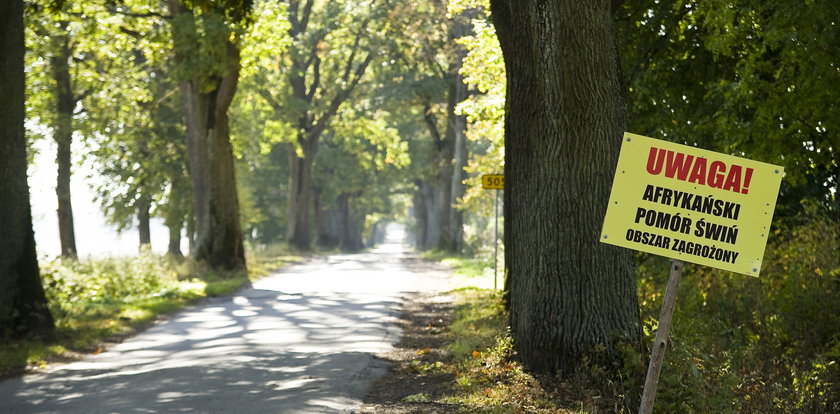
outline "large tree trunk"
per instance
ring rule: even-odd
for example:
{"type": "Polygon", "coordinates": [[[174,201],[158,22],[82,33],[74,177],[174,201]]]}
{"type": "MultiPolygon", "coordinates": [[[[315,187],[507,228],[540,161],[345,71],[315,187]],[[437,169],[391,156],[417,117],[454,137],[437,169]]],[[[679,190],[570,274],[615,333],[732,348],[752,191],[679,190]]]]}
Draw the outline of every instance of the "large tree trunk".
{"type": "Polygon", "coordinates": [[[431,249],[437,247],[440,242],[442,230],[442,226],[440,218],[441,214],[440,199],[440,191],[437,185],[418,179],[414,181],[417,186],[417,191],[413,199],[416,225],[416,247],[422,250],[431,249]]]}
{"type": "MultiPolygon", "coordinates": [[[[208,118],[215,119],[215,123],[203,130],[204,142],[197,143],[200,149],[206,156],[205,178],[201,181],[202,189],[195,192],[203,195],[199,201],[202,205],[202,217],[196,214],[197,222],[196,246],[194,256],[197,260],[205,261],[214,268],[229,269],[237,269],[246,268],[242,233],[241,228],[232,149],[229,139],[228,120],[226,112],[230,101],[221,102],[217,100],[211,104],[213,116],[208,118]]],[[[228,77],[239,75],[230,73],[228,77]]]]}
{"type": "Polygon", "coordinates": [[[419,249],[424,249],[426,244],[426,222],[428,219],[428,209],[425,198],[423,194],[422,180],[416,179],[415,182],[417,189],[414,193],[412,199],[412,205],[411,212],[415,222],[411,237],[414,246],[419,249]]]}
{"type": "Polygon", "coordinates": [[[67,22],[61,22],[59,29],[62,33],[54,37],[55,55],[50,58],[53,78],[56,83],[55,97],[56,107],[56,122],[54,128],[54,139],[57,145],[57,179],[56,192],[58,204],[57,212],[62,256],[75,258],[77,254],[70,186],[72,157],[71,152],[73,129],[72,121],[76,103],[76,99],[72,90],[69,62],[71,55],[68,38],[66,32],[67,22]]]}
{"type": "Polygon", "coordinates": [[[179,223],[168,224],[169,238],[167,252],[168,255],[180,258],[180,257],[184,257],[180,247],[181,243],[181,235],[182,225],[179,221],[179,223]]]}
{"type": "Polygon", "coordinates": [[[456,253],[461,252],[464,246],[464,237],[463,233],[464,219],[463,211],[457,208],[460,199],[465,195],[466,189],[464,182],[468,175],[464,169],[467,165],[468,158],[466,138],[466,117],[454,114],[454,106],[466,99],[468,93],[466,84],[464,84],[462,75],[458,72],[454,86],[452,110],[450,114],[450,126],[453,136],[453,157],[449,203],[450,207],[449,216],[449,232],[447,250],[456,253]]]}
{"type": "Polygon", "coordinates": [[[27,175],[26,142],[24,128],[25,111],[24,106],[24,45],[23,2],[19,0],[0,1],[0,94],[3,98],[0,113],[0,170],[0,226],[4,234],[0,238],[0,337],[9,336],[15,337],[31,334],[46,334],[52,331],[53,323],[39,275],[32,221],[27,175]]]}
{"type": "Polygon", "coordinates": [[[303,159],[297,155],[294,145],[289,144],[289,164],[290,168],[288,201],[287,206],[287,240],[290,245],[301,250],[307,250],[311,247],[310,232],[311,195],[312,191],[311,184],[311,179],[315,148],[304,149],[306,155],[303,159]]]}
{"type": "Polygon", "coordinates": [[[840,224],[840,149],[835,149],[835,173],[834,177],[835,187],[834,199],[835,203],[835,218],[840,224]]]}
{"type": "Polygon", "coordinates": [[[339,230],[338,214],[334,206],[330,205],[324,205],[321,201],[321,189],[313,189],[314,209],[316,219],[317,239],[317,245],[323,248],[330,249],[337,247],[339,244],[338,234],[339,230]]]}
{"type": "Polygon", "coordinates": [[[434,221],[440,226],[436,231],[429,234],[436,234],[435,241],[432,247],[445,251],[451,251],[451,242],[450,238],[452,230],[450,224],[451,212],[453,207],[451,203],[452,187],[451,175],[452,173],[452,158],[450,157],[446,165],[441,168],[439,175],[435,181],[435,193],[433,197],[435,209],[435,216],[434,221]]]}
{"type": "Polygon", "coordinates": [[[150,226],[150,217],[151,201],[146,197],[142,195],[138,200],[137,207],[139,246],[141,251],[150,247],[151,243],[150,226]]]}
{"type": "Polygon", "coordinates": [[[351,252],[361,250],[364,246],[362,239],[363,225],[364,227],[363,217],[359,217],[359,214],[352,208],[351,201],[361,195],[361,191],[352,193],[341,193],[337,198],[337,207],[340,214],[340,246],[342,250],[351,252]]]}
{"type": "MultiPolygon", "coordinates": [[[[196,231],[193,255],[196,260],[204,262],[216,269],[234,270],[246,267],[239,212],[232,148],[230,143],[227,111],[235,94],[239,76],[240,56],[238,46],[229,39],[217,46],[226,52],[226,71],[223,76],[199,76],[181,81],[179,85],[181,90],[186,122],[188,154],[193,185],[194,207],[196,231]]],[[[173,28],[176,40],[174,46],[176,57],[180,62],[188,55],[194,52],[195,45],[185,41],[200,35],[195,32],[196,26],[175,24],[173,28]]],[[[173,16],[191,15],[191,11],[186,10],[178,0],[170,0],[170,6],[173,16]]]]}
{"type": "Polygon", "coordinates": [[[179,175],[173,175],[170,179],[171,185],[168,197],[168,203],[167,207],[164,211],[165,215],[164,222],[169,231],[169,239],[168,243],[167,254],[177,257],[183,257],[183,253],[181,250],[181,234],[184,227],[184,223],[189,220],[185,207],[187,195],[185,189],[189,184],[182,182],[183,176],[179,175]]]}
{"type": "Polygon", "coordinates": [[[428,215],[425,222],[428,227],[424,243],[419,245],[425,248],[435,248],[450,252],[459,252],[463,244],[463,214],[456,207],[458,200],[465,192],[463,181],[466,177],[464,169],[467,159],[465,134],[466,118],[455,114],[455,106],[467,96],[466,86],[458,72],[461,66],[460,60],[449,67],[452,78],[447,95],[447,119],[445,132],[441,134],[427,106],[425,122],[436,146],[437,174],[429,180],[424,181],[420,190],[425,202],[428,215]]]}
{"type": "Polygon", "coordinates": [[[510,325],[518,357],[528,368],[538,371],[573,373],[584,360],[584,356],[601,344],[611,351],[615,340],[639,341],[640,323],[631,251],[599,243],[599,234],[608,198],[625,122],[625,113],[609,1],[492,0],[492,11],[507,68],[507,98],[505,128],[505,257],[510,279],[510,325]]]}

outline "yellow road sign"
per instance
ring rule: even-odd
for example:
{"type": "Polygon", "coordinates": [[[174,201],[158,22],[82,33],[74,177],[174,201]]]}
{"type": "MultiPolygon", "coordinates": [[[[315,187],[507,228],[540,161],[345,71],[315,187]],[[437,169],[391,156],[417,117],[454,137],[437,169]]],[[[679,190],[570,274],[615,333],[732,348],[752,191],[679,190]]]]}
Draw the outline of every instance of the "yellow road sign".
{"type": "Polygon", "coordinates": [[[488,174],[482,176],[482,186],[484,189],[503,190],[504,188],[504,175],[494,175],[488,174]]]}
{"type": "Polygon", "coordinates": [[[606,243],[753,276],[759,276],[762,260],[783,172],[782,167],[633,134],[625,133],[600,240],[606,243]]]}

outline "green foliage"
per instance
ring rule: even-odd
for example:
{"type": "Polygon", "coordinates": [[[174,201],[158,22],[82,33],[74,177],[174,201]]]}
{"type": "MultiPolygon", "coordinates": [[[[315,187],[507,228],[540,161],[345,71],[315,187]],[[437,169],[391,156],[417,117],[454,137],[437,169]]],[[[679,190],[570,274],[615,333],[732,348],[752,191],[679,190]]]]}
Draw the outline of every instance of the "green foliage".
{"type": "Polygon", "coordinates": [[[168,268],[160,263],[159,259],[149,254],[142,254],[136,259],[124,259],[114,258],[95,261],[80,261],[59,259],[41,264],[42,278],[49,301],[63,306],[85,301],[94,301],[106,298],[116,298],[134,295],[157,293],[166,286],[177,282],[177,276],[168,268]]]}
{"type": "MultiPolygon", "coordinates": [[[[785,413],[831,413],[840,408],[840,371],[837,366],[840,325],[840,298],[837,294],[840,281],[840,241],[836,223],[813,205],[806,207],[807,214],[795,218],[796,226],[779,225],[767,248],[761,279],[755,279],[697,266],[687,266],[679,293],[672,334],[673,347],[667,351],[657,398],[658,412],[785,413]]],[[[648,342],[652,341],[667,271],[667,260],[648,257],[642,260],[639,267],[642,313],[648,342]]]]}
{"type": "Polygon", "coordinates": [[[291,39],[287,32],[291,27],[288,17],[287,6],[284,2],[263,0],[256,3],[253,14],[254,22],[248,28],[243,38],[242,59],[242,76],[247,79],[261,76],[260,71],[274,71],[278,63],[276,59],[284,53],[291,43],[291,39]]]}
{"type": "Polygon", "coordinates": [[[840,17],[840,6],[834,1],[788,1],[766,2],[747,0],[737,1],[677,1],[664,3],[652,0],[645,2],[624,2],[617,15],[618,36],[628,90],[628,130],[785,166],[787,175],[782,188],[777,209],[778,214],[791,217],[801,210],[801,199],[814,199],[837,211],[836,188],[840,171],[837,152],[840,136],[833,127],[839,123],[830,92],[840,79],[838,70],[838,27],[835,23],[840,17]]]}
{"type": "Polygon", "coordinates": [[[455,357],[461,359],[467,359],[473,356],[473,351],[486,349],[494,345],[500,330],[504,331],[506,324],[506,317],[499,292],[487,292],[472,288],[466,288],[457,291],[461,300],[455,310],[455,319],[450,327],[455,339],[449,347],[455,357]]]}
{"type": "MultiPolygon", "coordinates": [[[[493,277],[493,272],[492,255],[453,255],[447,252],[438,250],[431,250],[423,253],[424,257],[432,260],[439,261],[453,269],[454,276],[451,282],[451,286],[456,289],[464,288],[468,289],[475,288],[489,289],[494,286],[493,277]]],[[[501,270],[500,268],[498,274],[499,279],[497,282],[499,286],[502,284],[501,270]]]]}
{"type": "Polygon", "coordinates": [[[471,142],[472,155],[467,170],[473,176],[468,181],[468,189],[463,201],[464,208],[476,214],[492,217],[492,202],[486,191],[481,188],[480,176],[484,174],[498,174],[504,172],[504,112],[506,88],[505,82],[505,68],[500,46],[493,26],[489,21],[478,19],[473,21],[474,34],[461,38],[458,42],[466,46],[469,52],[464,60],[461,72],[466,83],[477,92],[457,105],[457,112],[467,116],[468,124],[467,135],[471,142]]]}
{"type": "MultiPolygon", "coordinates": [[[[779,222],[767,249],[761,278],[752,278],[689,264],[685,266],[671,334],[671,345],[666,353],[654,413],[834,413],[840,408],[840,351],[840,255],[840,234],[836,223],[819,204],[805,204],[802,214],[779,222]]],[[[506,333],[506,321],[498,292],[465,289],[457,292],[464,299],[456,309],[451,350],[460,363],[452,368],[463,393],[453,400],[487,411],[528,403],[526,411],[549,407],[582,407],[585,412],[633,412],[638,405],[650,353],[631,344],[619,346],[621,357],[618,361],[600,360],[598,349],[570,381],[558,383],[554,378],[533,378],[518,372],[506,333]],[[545,406],[530,399],[552,401],[545,406]]],[[[654,340],[670,260],[639,253],[637,263],[641,312],[646,344],[654,340]]],[[[465,260],[448,258],[446,262],[467,273],[476,273],[465,260]]]]}
{"type": "Polygon", "coordinates": [[[459,297],[450,329],[454,340],[448,347],[456,360],[450,365],[438,368],[454,374],[457,394],[449,398],[450,401],[465,405],[468,412],[496,413],[523,412],[534,413],[556,413],[567,414],[576,413],[623,412],[610,394],[597,392],[592,382],[585,385],[570,383],[559,383],[549,378],[537,378],[524,371],[516,361],[513,345],[507,326],[507,315],[503,308],[501,293],[482,289],[466,288],[454,292],[459,297]]]}
{"type": "Polygon", "coordinates": [[[240,66],[239,55],[231,55],[228,50],[229,45],[237,45],[252,21],[252,1],[235,1],[205,1],[195,2],[189,1],[181,2],[184,12],[175,13],[170,19],[172,30],[172,42],[178,54],[178,61],[173,73],[175,79],[195,81],[201,93],[210,93],[218,88],[219,80],[228,74],[229,66],[240,66]]]}
{"type": "Polygon", "coordinates": [[[489,15],[489,1],[453,1],[449,5],[449,13],[479,13],[472,20],[472,33],[455,41],[465,47],[467,52],[459,72],[472,93],[457,105],[455,113],[466,116],[468,123],[467,127],[468,149],[470,156],[466,170],[469,176],[465,182],[467,191],[459,201],[458,208],[467,212],[465,234],[469,250],[490,253],[493,247],[493,193],[482,188],[480,178],[483,174],[501,174],[504,170],[504,112],[506,88],[505,66],[500,45],[489,15]]]}
{"type": "Polygon", "coordinates": [[[334,207],[339,197],[348,197],[354,228],[362,228],[366,222],[366,218],[375,215],[389,215],[393,212],[390,199],[400,180],[405,179],[403,170],[410,164],[407,143],[400,139],[397,129],[391,126],[386,119],[387,114],[382,110],[371,108],[368,101],[357,107],[344,109],[333,123],[331,130],[326,135],[316,157],[315,170],[313,174],[313,184],[320,196],[319,205],[334,207]]]}

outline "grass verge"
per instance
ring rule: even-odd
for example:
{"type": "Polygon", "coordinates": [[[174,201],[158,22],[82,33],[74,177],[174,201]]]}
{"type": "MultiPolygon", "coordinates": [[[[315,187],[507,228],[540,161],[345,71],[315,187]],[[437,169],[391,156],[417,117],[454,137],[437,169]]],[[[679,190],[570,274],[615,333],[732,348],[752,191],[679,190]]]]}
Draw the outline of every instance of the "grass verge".
{"type": "MultiPolygon", "coordinates": [[[[656,396],[656,412],[738,413],[840,413],[840,254],[840,227],[834,217],[806,207],[806,214],[779,223],[767,245],[763,261],[761,278],[749,278],[703,266],[686,264],[677,296],[678,301],[656,396]]],[[[630,412],[638,406],[650,352],[629,347],[619,348],[621,359],[604,368],[588,363],[576,377],[563,383],[551,378],[534,378],[521,372],[513,354],[497,292],[478,289],[462,289],[451,330],[455,339],[451,347],[455,362],[444,367],[456,375],[458,390],[451,400],[469,407],[468,412],[567,412],[610,413],[630,412]]],[[[668,275],[669,259],[638,253],[635,261],[644,345],[653,343],[668,275]]],[[[450,258],[446,262],[467,276],[475,266],[468,259],[450,258]]]]}
{"type": "Polygon", "coordinates": [[[425,257],[443,262],[453,268],[457,288],[450,293],[455,297],[453,320],[449,328],[451,342],[442,350],[450,356],[439,362],[422,364],[426,370],[434,370],[451,375],[455,378],[451,395],[439,401],[460,407],[459,411],[470,413],[509,413],[513,412],[575,414],[607,412],[598,392],[570,382],[560,382],[553,378],[538,378],[527,372],[515,360],[513,344],[508,327],[508,316],[503,304],[502,292],[477,286],[492,286],[492,266],[485,260],[456,256],[450,256],[440,253],[430,253],[425,257]]]}
{"type": "Polygon", "coordinates": [[[203,298],[227,295],[282,266],[302,259],[281,246],[249,251],[248,258],[249,271],[227,272],[211,271],[189,259],[177,259],[145,253],[129,258],[111,258],[79,261],[60,259],[41,262],[42,279],[56,325],[55,333],[50,338],[28,338],[0,343],[0,378],[18,375],[30,369],[46,367],[49,363],[73,360],[81,354],[102,352],[105,343],[119,341],[141,329],[162,315],[171,313],[203,298]]]}
{"type": "MultiPolygon", "coordinates": [[[[494,286],[494,271],[491,257],[476,257],[457,255],[440,251],[428,251],[423,253],[423,257],[427,259],[443,263],[453,269],[454,278],[451,282],[453,289],[466,288],[475,288],[491,290],[494,286]]],[[[503,284],[503,272],[500,268],[497,274],[496,286],[500,289],[503,284]]]]}

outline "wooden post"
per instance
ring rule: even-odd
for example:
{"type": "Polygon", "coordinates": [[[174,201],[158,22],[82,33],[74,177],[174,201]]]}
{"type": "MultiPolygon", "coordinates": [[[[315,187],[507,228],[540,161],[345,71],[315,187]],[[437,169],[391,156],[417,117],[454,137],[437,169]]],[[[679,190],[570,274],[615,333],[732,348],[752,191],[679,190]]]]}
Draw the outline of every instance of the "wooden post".
{"type": "Polygon", "coordinates": [[[672,318],[675,305],[677,289],[682,270],[683,261],[674,259],[671,264],[671,268],[659,321],[659,325],[653,347],[643,392],[641,404],[639,411],[640,414],[651,414],[653,407],[659,378],[665,351],[667,346],[672,318]]]}

